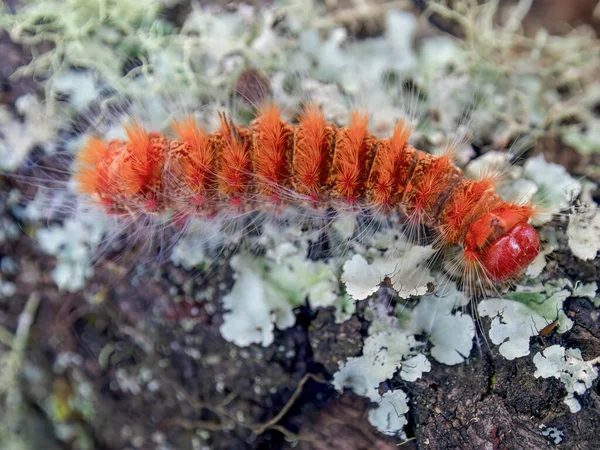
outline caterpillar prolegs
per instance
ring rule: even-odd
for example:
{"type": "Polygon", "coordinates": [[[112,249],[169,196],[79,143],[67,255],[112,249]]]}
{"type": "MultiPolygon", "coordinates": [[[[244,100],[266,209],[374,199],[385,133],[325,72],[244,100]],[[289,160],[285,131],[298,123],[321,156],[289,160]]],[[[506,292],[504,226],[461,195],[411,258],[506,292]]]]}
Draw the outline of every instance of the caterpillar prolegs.
{"type": "Polygon", "coordinates": [[[534,211],[532,206],[506,202],[496,193],[493,178],[467,179],[448,155],[435,156],[419,150],[407,143],[412,130],[402,121],[398,122],[390,139],[378,139],[368,131],[368,115],[354,111],[348,127],[339,128],[326,120],[322,111],[313,104],[306,105],[296,125],[283,121],[276,103],[269,103],[249,126],[238,126],[222,113],[219,131],[208,133],[190,118],[171,124],[176,138],[148,131],[136,124],[126,129],[128,139],[107,141],[91,138],[78,155],[75,177],[79,190],[104,206],[107,213],[140,216],[162,214],[169,210],[177,218],[214,215],[224,208],[246,211],[282,208],[291,205],[313,208],[367,208],[383,213],[403,212],[411,224],[428,226],[436,232],[442,245],[461,245],[467,270],[483,270],[489,279],[496,282],[506,281],[523,271],[539,253],[540,240],[537,232],[528,222],[534,211]]]}

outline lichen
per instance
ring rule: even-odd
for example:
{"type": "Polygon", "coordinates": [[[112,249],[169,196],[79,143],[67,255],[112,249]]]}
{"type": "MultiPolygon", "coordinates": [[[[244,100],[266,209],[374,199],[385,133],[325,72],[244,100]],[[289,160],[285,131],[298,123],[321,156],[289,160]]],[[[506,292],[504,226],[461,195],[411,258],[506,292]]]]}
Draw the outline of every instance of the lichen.
{"type": "Polygon", "coordinates": [[[372,401],[379,403],[378,407],[369,411],[369,421],[380,431],[386,434],[403,436],[403,426],[407,423],[405,415],[408,411],[408,407],[406,394],[401,390],[388,391],[382,395],[379,392],[379,385],[384,381],[391,378],[397,370],[401,368],[400,377],[413,382],[432,367],[423,355],[418,355],[414,352],[419,345],[412,335],[400,330],[390,329],[386,331],[373,334],[365,340],[362,356],[349,359],[345,362],[340,364],[340,370],[334,374],[333,384],[336,389],[341,390],[348,388],[357,394],[368,398],[372,401]]]}
{"type": "Polygon", "coordinates": [[[54,129],[57,122],[47,120],[43,110],[43,106],[32,93],[18,98],[15,104],[16,111],[23,118],[15,117],[5,105],[0,106],[0,126],[2,130],[0,137],[0,171],[13,172],[22,165],[31,151],[37,146],[47,151],[49,142],[54,136],[54,129]]]}
{"type": "Polygon", "coordinates": [[[538,189],[532,199],[537,206],[541,211],[535,216],[534,223],[537,225],[541,225],[550,221],[554,215],[567,208],[582,191],[582,183],[569,175],[564,167],[556,164],[546,162],[543,156],[540,155],[536,157],[530,158],[525,162],[523,176],[532,181],[537,185],[538,189]]]}
{"type": "Polygon", "coordinates": [[[370,410],[368,416],[369,422],[383,434],[405,438],[406,436],[402,431],[404,427],[408,422],[405,415],[409,412],[408,399],[405,393],[401,390],[395,390],[384,393],[379,400],[377,407],[370,410]]]}
{"type": "Polygon", "coordinates": [[[561,430],[555,427],[546,427],[543,423],[540,427],[543,436],[547,437],[552,440],[555,445],[560,444],[563,440],[565,433],[561,430]]]}
{"type": "Polygon", "coordinates": [[[49,227],[38,229],[37,238],[40,248],[47,254],[54,255],[57,259],[57,264],[52,273],[52,278],[58,287],[67,291],[74,292],[83,288],[93,273],[91,264],[92,258],[98,249],[103,237],[105,223],[103,215],[100,211],[93,211],[89,214],[84,213],[68,219],[62,224],[56,224],[49,227]]]}
{"type": "Polygon", "coordinates": [[[503,298],[486,299],[478,304],[479,316],[492,318],[489,336],[493,343],[500,346],[499,350],[501,355],[510,360],[530,354],[529,343],[530,337],[537,335],[541,330],[552,322],[558,320],[558,332],[562,333],[573,327],[573,322],[565,313],[562,308],[563,302],[571,295],[570,282],[563,280],[554,284],[526,286],[519,286],[516,291],[505,294],[503,298]]]}
{"type": "Polygon", "coordinates": [[[473,318],[468,314],[456,310],[468,304],[469,298],[456,288],[456,285],[441,278],[437,283],[443,285],[439,292],[421,297],[416,307],[410,311],[410,320],[408,327],[417,335],[422,333],[426,335],[431,345],[430,354],[436,360],[447,365],[454,365],[464,362],[471,352],[475,330],[473,318]]]}
{"type": "Polygon", "coordinates": [[[575,256],[583,260],[593,260],[600,250],[600,216],[597,212],[596,207],[581,207],[574,210],[569,219],[569,223],[567,231],[568,235],[568,244],[570,249],[575,256]]]}
{"type": "Polygon", "coordinates": [[[426,262],[435,252],[432,246],[410,245],[404,236],[391,231],[387,233],[382,233],[375,238],[372,246],[364,254],[371,260],[370,264],[361,254],[357,254],[344,263],[341,279],[346,287],[346,291],[354,300],[362,300],[373,294],[382,282],[387,278],[400,297],[405,298],[421,295],[427,292],[429,283],[434,281],[426,262]]]}
{"type": "Polygon", "coordinates": [[[567,395],[563,401],[573,413],[580,411],[581,405],[575,395],[583,395],[587,390],[591,388],[593,383],[598,377],[598,370],[596,365],[600,363],[600,357],[587,361],[583,360],[580,349],[566,349],[559,345],[553,345],[538,353],[534,356],[533,361],[536,366],[535,377],[551,378],[552,377],[559,379],[564,385],[567,391],[567,395]]]}
{"type": "MultiPolygon", "coordinates": [[[[594,117],[589,111],[590,87],[597,82],[595,71],[600,59],[600,49],[593,34],[577,28],[567,35],[551,35],[542,28],[533,36],[525,35],[521,23],[532,5],[531,1],[521,1],[504,12],[498,21],[499,2],[477,2],[473,0],[461,0],[450,3],[445,0],[427,1],[427,11],[452,22],[464,36],[460,41],[465,61],[458,70],[480,84],[487,100],[479,116],[479,124],[488,122],[487,130],[492,141],[502,146],[524,133],[537,137],[542,135],[547,127],[559,134],[571,127],[564,117],[573,117],[586,127],[594,117]],[[567,96],[561,95],[560,89],[568,86],[571,90],[567,96]]],[[[477,126],[477,132],[482,132],[481,126],[477,126]]]]}
{"type": "Polygon", "coordinates": [[[274,340],[273,328],[284,329],[294,326],[295,320],[294,308],[301,306],[306,300],[314,308],[334,305],[339,296],[337,278],[333,269],[328,264],[306,260],[305,251],[288,242],[284,242],[268,251],[264,258],[242,253],[234,256],[229,263],[235,272],[236,280],[231,292],[223,298],[223,305],[227,312],[223,315],[224,322],[220,329],[223,337],[239,346],[247,346],[253,343],[259,343],[264,346],[270,345],[274,340]]]}
{"type": "Polygon", "coordinates": [[[421,296],[414,308],[406,308],[404,304],[399,304],[396,310],[389,308],[389,299],[384,296],[381,300],[371,297],[365,316],[371,323],[369,330],[370,336],[365,340],[362,356],[351,358],[340,364],[340,370],[334,374],[333,384],[338,389],[348,388],[358,394],[380,403],[379,409],[371,410],[369,416],[372,424],[387,434],[393,433],[402,436],[402,428],[395,428],[404,424],[402,413],[398,412],[391,423],[389,413],[395,402],[386,403],[386,394],[389,398],[400,399],[398,411],[404,411],[405,394],[401,391],[395,390],[382,395],[378,391],[381,383],[392,378],[396,372],[403,381],[413,382],[422,377],[423,373],[431,370],[431,363],[423,352],[428,340],[430,356],[440,362],[449,365],[460,364],[470,355],[474,334],[474,325],[472,317],[457,310],[468,303],[470,299],[457,289],[455,284],[444,278],[434,280],[443,287],[439,293],[421,296]]]}

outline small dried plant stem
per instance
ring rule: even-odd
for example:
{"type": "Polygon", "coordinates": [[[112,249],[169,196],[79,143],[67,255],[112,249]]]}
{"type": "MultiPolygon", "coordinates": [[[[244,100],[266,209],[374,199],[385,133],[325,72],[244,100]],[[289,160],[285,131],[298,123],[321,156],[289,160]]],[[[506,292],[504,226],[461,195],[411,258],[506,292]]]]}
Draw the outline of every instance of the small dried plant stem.
{"type": "Polygon", "coordinates": [[[195,407],[207,409],[219,417],[221,421],[188,420],[181,418],[172,418],[165,422],[165,424],[172,425],[176,425],[188,430],[197,428],[212,431],[220,431],[231,429],[231,424],[237,425],[243,428],[251,430],[253,434],[257,436],[263,434],[266,430],[270,429],[278,431],[285,435],[288,439],[296,441],[306,441],[311,439],[307,437],[293,433],[278,423],[290,410],[302,392],[304,385],[311,379],[319,383],[324,383],[328,382],[322,377],[311,373],[306,373],[302,378],[298,384],[293,394],[279,412],[272,418],[266,422],[261,424],[247,424],[239,420],[232,414],[225,410],[223,406],[215,406],[207,404],[203,402],[193,402],[195,407]]]}
{"type": "Polygon", "coordinates": [[[381,4],[373,4],[362,2],[353,7],[339,10],[331,16],[318,20],[315,25],[318,29],[330,29],[332,20],[335,25],[352,26],[358,23],[374,19],[382,16],[389,11],[394,9],[407,10],[413,9],[412,1],[404,0],[394,0],[381,4]]]}
{"type": "Polygon", "coordinates": [[[282,409],[273,418],[261,425],[258,425],[253,428],[253,432],[258,435],[262,434],[263,432],[277,424],[289,410],[293,405],[301,393],[304,386],[309,379],[311,379],[319,383],[325,383],[326,381],[320,376],[311,373],[307,373],[300,381],[294,392],[290,398],[286,403],[282,409]]]}
{"type": "MultiPolygon", "coordinates": [[[[29,338],[31,327],[35,319],[35,315],[39,306],[40,298],[38,293],[34,292],[30,296],[24,308],[19,317],[16,333],[12,339],[11,351],[7,358],[6,365],[3,371],[3,382],[0,388],[0,394],[3,390],[6,394],[5,401],[3,407],[6,411],[13,411],[18,412],[22,404],[23,395],[18,385],[18,381],[22,370],[27,345],[29,338]]],[[[19,426],[20,414],[9,415],[9,423],[7,425],[11,428],[15,428],[19,426]]]]}

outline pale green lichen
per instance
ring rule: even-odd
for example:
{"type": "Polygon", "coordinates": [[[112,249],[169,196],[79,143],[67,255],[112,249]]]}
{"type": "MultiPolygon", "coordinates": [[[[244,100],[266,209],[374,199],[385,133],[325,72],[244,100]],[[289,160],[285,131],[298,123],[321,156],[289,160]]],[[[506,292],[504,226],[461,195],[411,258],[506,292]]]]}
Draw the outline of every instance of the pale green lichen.
{"type": "Polygon", "coordinates": [[[598,285],[597,282],[592,282],[590,283],[576,283],[575,287],[573,290],[572,295],[575,297],[582,297],[588,299],[593,302],[596,297],[598,289],[598,285]]]}
{"type": "Polygon", "coordinates": [[[223,298],[223,306],[227,311],[223,316],[224,322],[220,329],[223,338],[240,346],[247,346],[253,343],[259,343],[264,346],[270,345],[274,338],[274,328],[285,329],[294,325],[295,319],[294,308],[301,306],[307,300],[312,308],[333,306],[339,297],[337,277],[333,268],[322,262],[314,262],[306,259],[306,250],[300,249],[288,242],[284,242],[268,252],[266,257],[259,257],[249,254],[236,254],[229,263],[235,272],[236,280],[231,292],[223,298]]]}
{"type": "Polygon", "coordinates": [[[582,188],[581,182],[575,179],[569,175],[564,167],[556,164],[546,162],[543,156],[539,156],[526,160],[523,176],[532,181],[537,185],[538,189],[531,199],[542,209],[534,218],[535,225],[541,225],[550,221],[555,214],[566,209],[581,192],[582,188]]]}
{"type": "Polygon", "coordinates": [[[600,119],[592,120],[584,126],[579,125],[570,127],[564,131],[563,137],[565,144],[573,147],[582,154],[600,153],[600,119]]]}
{"type": "Polygon", "coordinates": [[[594,34],[584,29],[575,29],[565,36],[553,36],[542,28],[533,36],[526,36],[520,24],[532,5],[530,0],[521,0],[498,19],[499,2],[493,1],[460,0],[450,3],[445,0],[432,0],[427,2],[428,12],[438,14],[442,17],[455,23],[465,36],[459,43],[464,50],[465,63],[457,69],[474,80],[480,79],[488,102],[481,115],[493,117],[488,129],[491,140],[501,146],[523,133],[541,136],[548,128],[559,133],[570,126],[563,119],[574,116],[583,123],[589,123],[591,117],[586,102],[590,95],[587,87],[597,82],[596,70],[600,60],[600,48],[594,34]],[[560,89],[569,88],[569,95],[561,95],[560,89]]]}
{"type": "Polygon", "coordinates": [[[32,294],[20,314],[16,330],[14,335],[0,325],[0,442],[4,448],[12,450],[27,450],[36,445],[35,440],[27,431],[34,420],[30,417],[31,413],[28,409],[27,403],[21,385],[21,377],[24,370],[27,346],[29,340],[31,327],[34,322],[36,313],[40,302],[39,294],[32,294]]]}
{"type": "Polygon", "coordinates": [[[571,294],[571,284],[566,280],[559,280],[552,284],[527,286],[519,286],[516,291],[505,294],[503,298],[488,299],[479,303],[478,310],[480,316],[492,318],[489,336],[493,343],[500,346],[499,350],[501,355],[510,360],[530,354],[529,343],[530,337],[537,335],[541,330],[554,321],[558,320],[557,332],[562,333],[568,330],[573,326],[573,322],[565,313],[562,308],[563,303],[571,294]]]}
{"type": "Polygon", "coordinates": [[[582,123],[575,124],[566,126],[562,131],[562,138],[564,143],[574,148],[583,155],[596,153],[600,152],[600,119],[594,111],[600,101],[600,82],[597,81],[583,88],[585,95],[578,106],[583,109],[580,113],[583,119],[582,123]]]}
{"type": "Polygon", "coordinates": [[[157,20],[158,2],[154,1],[131,0],[124,2],[113,0],[105,0],[94,2],[83,0],[49,1],[35,0],[19,6],[16,14],[2,14],[0,22],[0,26],[8,30],[12,40],[34,47],[44,42],[52,43],[50,50],[37,55],[30,63],[17,71],[15,75],[34,75],[40,77],[47,77],[46,86],[47,105],[53,111],[56,106],[55,99],[57,87],[54,83],[55,79],[73,67],[91,69],[114,86],[123,82],[122,73],[123,62],[130,57],[137,57],[150,52],[149,40],[164,35],[157,20]]]}
{"type": "Polygon", "coordinates": [[[356,312],[356,301],[346,294],[343,294],[339,296],[334,305],[335,307],[334,317],[337,324],[340,324],[350,319],[356,312]]]}

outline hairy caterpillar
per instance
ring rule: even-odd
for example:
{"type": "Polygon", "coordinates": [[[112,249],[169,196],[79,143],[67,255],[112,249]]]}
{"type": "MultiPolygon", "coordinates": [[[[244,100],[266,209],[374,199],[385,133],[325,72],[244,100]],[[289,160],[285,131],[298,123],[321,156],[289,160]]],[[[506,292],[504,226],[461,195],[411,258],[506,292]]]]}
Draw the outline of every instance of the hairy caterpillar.
{"type": "Polygon", "coordinates": [[[505,282],[524,270],[539,253],[540,241],[537,232],[528,222],[535,211],[531,205],[506,202],[497,194],[491,177],[475,180],[468,179],[453,163],[449,154],[435,156],[416,149],[407,143],[411,130],[403,121],[397,123],[390,139],[378,139],[367,130],[368,116],[354,111],[348,127],[340,128],[326,121],[323,112],[314,104],[307,104],[296,125],[282,121],[277,104],[268,103],[249,127],[235,125],[224,113],[220,117],[220,130],[209,134],[191,119],[173,122],[172,127],[177,137],[171,138],[156,132],[148,132],[136,123],[127,129],[128,140],[105,141],[97,138],[90,139],[78,156],[75,177],[80,192],[90,196],[104,207],[108,214],[140,217],[171,212],[176,220],[185,220],[190,217],[215,215],[223,208],[234,208],[241,212],[260,210],[279,210],[288,205],[312,208],[367,208],[380,213],[402,212],[412,226],[427,226],[436,231],[442,245],[458,245],[462,248],[466,274],[484,274],[494,282],[505,282]]]}

